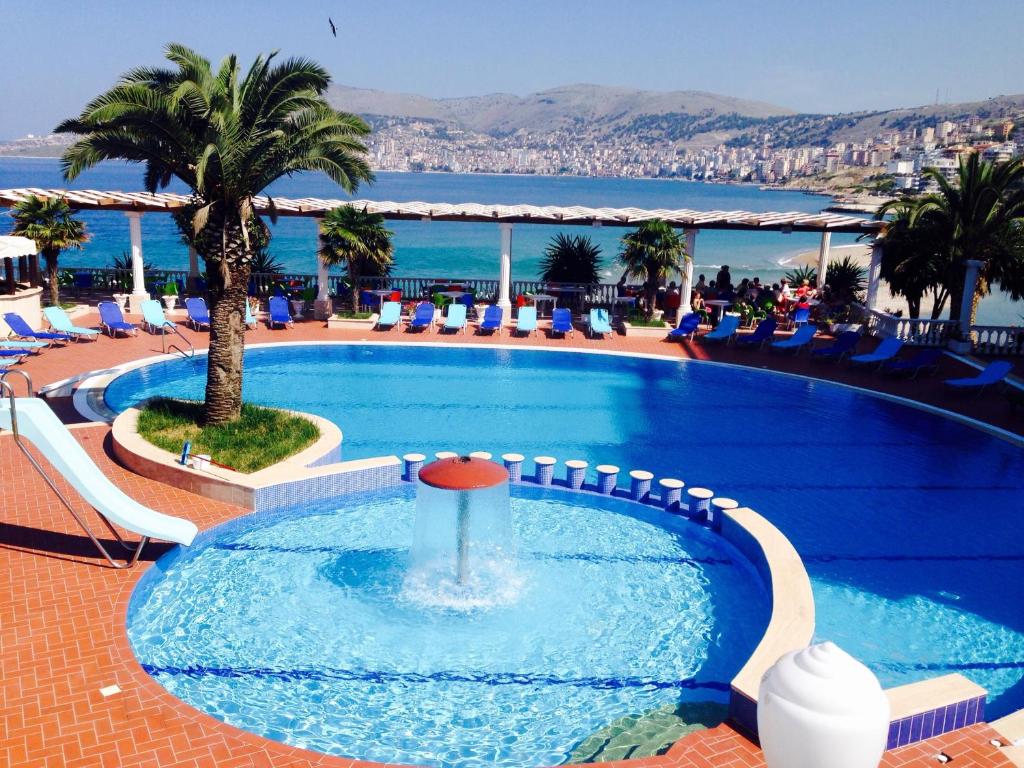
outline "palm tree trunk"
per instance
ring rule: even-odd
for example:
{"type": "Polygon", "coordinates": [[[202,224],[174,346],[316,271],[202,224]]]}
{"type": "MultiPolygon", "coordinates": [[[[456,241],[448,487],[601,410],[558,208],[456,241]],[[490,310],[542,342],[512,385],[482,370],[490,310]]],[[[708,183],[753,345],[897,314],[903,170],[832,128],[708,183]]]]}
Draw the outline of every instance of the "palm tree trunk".
{"type": "Polygon", "coordinates": [[[44,251],[44,256],[49,284],[50,302],[52,306],[60,306],[59,285],[58,258],[58,253],[44,251]]]}
{"type": "Polygon", "coordinates": [[[908,309],[908,314],[910,319],[917,319],[920,317],[921,297],[920,295],[910,296],[909,294],[906,298],[908,309]]]}
{"type": "Polygon", "coordinates": [[[354,313],[358,313],[360,309],[360,302],[359,271],[355,259],[350,259],[348,263],[348,271],[350,280],[352,284],[352,308],[354,313]]]}
{"type": "Polygon", "coordinates": [[[645,289],[645,316],[647,320],[651,320],[654,314],[656,298],[658,290],[658,283],[657,278],[651,278],[646,282],[645,289]]]}

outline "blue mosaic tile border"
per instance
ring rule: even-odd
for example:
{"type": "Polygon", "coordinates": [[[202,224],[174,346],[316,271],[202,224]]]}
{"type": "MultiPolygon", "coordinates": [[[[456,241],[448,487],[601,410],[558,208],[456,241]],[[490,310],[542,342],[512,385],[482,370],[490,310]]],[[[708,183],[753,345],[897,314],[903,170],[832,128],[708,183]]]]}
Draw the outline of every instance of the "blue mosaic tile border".
{"type": "Polygon", "coordinates": [[[314,468],[324,466],[342,461],[342,448],[341,444],[339,444],[319,458],[308,464],[306,466],[310,468],[314,468]]]}
{"type": "Polygon", "coordinates": [[[921,741],[984,721],[985,696],[979,696],[898,720],[890,723],[886,749],[891,750],[921,741]]]}
{"type": "Polygon", "coordinates": [[[398,485],[401,481],[402,470],[401,463],[396,461],[385,465],[355,470],[341,471],[331,474],[308,478],[257,489],[254,495],[254,511],[258,512],[302,502],[318,501],[342,495],[373,490],[398,485]]]}

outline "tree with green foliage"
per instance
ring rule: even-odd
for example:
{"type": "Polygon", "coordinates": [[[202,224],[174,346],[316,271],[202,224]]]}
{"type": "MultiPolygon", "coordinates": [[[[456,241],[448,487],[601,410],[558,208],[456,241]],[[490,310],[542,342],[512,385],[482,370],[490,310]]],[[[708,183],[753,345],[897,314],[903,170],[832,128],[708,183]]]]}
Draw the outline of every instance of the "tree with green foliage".
{"type": "Polygon", "coordinates": [[[560,233],[552,238],[546,247],[540,267],[540,279],[546,282],[554,282],[588,284],[594,284],[600,281],[599,274],[601,263],[601,248],[588,237],[580,235],[572,236],[560,233]]]}
{"type": "Polygon", "coordinates": [[[944,277],[949,271],[949,235],[926,218],[915,226],[911,224],[912,206],[906,200],[888,207],[891,218],[881,239],[882,253],[879,276],[888,283],[891,294],[903,297],[907,301],[909,318],[919,318],[923,297],[932,294],[931,319],[938,319],[945,309],[949,296],[949,291],[943,284],[944,277]]]}
{"type": "Polygon", "coordinates": [[[51,305],[60,306],[58,261],[61,251],[69,249],[80,249],[89,239],[83,222],[75,217],[64,197],[42,198],[35,195],[30,195],[13,206],[12,215],[14,222],[12,234],[23,236],[33,240],[44,258],[51,305]]]}
{"type": "Polygon", "coordinates": [[[866,286],[866,269],[858,264],[853,258],[848,255],[839,260],[830,260],[826,272],[825,284],[833,298],[847,304],[861,300],[866,286]]]}
{"type": "MultiPolygon", "coordinates": [[[[219,424],[239,418],[241,404],[246,295],[256,237],[263,225],[255,211],[255,197],[281,177],[304,171],[321,171],[349,193],[373,177],[365,158],[366,149],[361,139],[371,131],[362,118],[333,109],[324,97],[331,80],[325,68],[303,57],[276,62],[276,53],[258,57],[244,73],[235,55],[227,56],[216,69],[194,50],[172,43],[165,51],[172,68],[141,67],[130,71],[111,89],[88,104],[79,117],[62,122],[55,130],[81,137],[65,151],[61,163],[67,180],[109,158],[145,165],[144,187],[152,193],[179,178],[193,193],[186,210],[186,235],[207,264],[211,323],[205,403],[206,423],[219,424]]],[[[271,199],[267,213],[273,221],[277,216],[271,199]]]]}
{"type": "Polygon", "coordinates": [[[810,283],[815,283],[817,278],[817,273],[814,267],[807,265],[800,265],[786,272],[784,276],[791,285],[800,286],[805,279],[810,283]]]}
{"type": "Polygon", "coordinates": [[[392,232],[384,226],[384,216],[347,205],[330,210],[324,217],[320,226],[321,256],[328,265],[340,265],[345,267],[352,289],[353,312],[359,310],[360,277],[385,275],[389,273],[393,260],[392,232]]]}
{"type": "Polygon", "coordinates": [[[686,251],[685,241],[665,220],[653,219],[642,223],[635,231],[623,236],[620,259],[628,275],[644,281],[645,307],[646,320],[652,319],[659,285],[675,272],[682,272],[689,257],[686,251]]]}

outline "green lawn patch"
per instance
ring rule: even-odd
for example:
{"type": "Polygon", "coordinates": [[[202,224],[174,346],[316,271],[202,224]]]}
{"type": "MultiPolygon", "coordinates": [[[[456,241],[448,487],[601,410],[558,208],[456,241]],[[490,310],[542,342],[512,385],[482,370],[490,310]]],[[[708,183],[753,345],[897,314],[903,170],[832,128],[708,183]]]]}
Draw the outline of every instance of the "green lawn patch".
{"type": "Polygon", "coordinates": [[[628,316],[628,321],[631,326],[638,327],[653,327],[660,328],[668,326],[665,321],[660,319],[653,319],[648,320],[643,314],[636,314],[628,316]]]}
{"type": "Polygon", "coordinates": [[[369,319],[373,313],[369,312],[355,312],[350,310],[348,311],[342,311],[336,312],[335,317],[341,319],[369,319]]]}
{"type": "Polygon", "coordinates": [[[208,454],[216,461],[244,473],[255,472],[306,449],[321,436],[318,427],[307,419],[283,411],[243,403],[241,417],[231,424],[215,426],[199,426],[204,411],[202,402],[158,398],[151,401],[141,410],[137,424],[138,433],[146,440],[161,449],[180,454],[185,441],[192,442],[192,454],[208,454]]]}

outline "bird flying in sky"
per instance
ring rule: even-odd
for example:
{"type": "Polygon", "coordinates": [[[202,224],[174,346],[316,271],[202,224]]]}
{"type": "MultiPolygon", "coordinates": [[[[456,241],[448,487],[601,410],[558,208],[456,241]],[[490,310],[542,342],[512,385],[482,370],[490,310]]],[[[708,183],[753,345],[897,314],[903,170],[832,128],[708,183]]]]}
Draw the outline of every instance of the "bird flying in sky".
{"type": "Polygon", "coordinates": [[[337,35],[337,30],[336,26],[331,18],[329,16],[329,23],[332,33],[332,34],[336,39],[337,35]]]}

